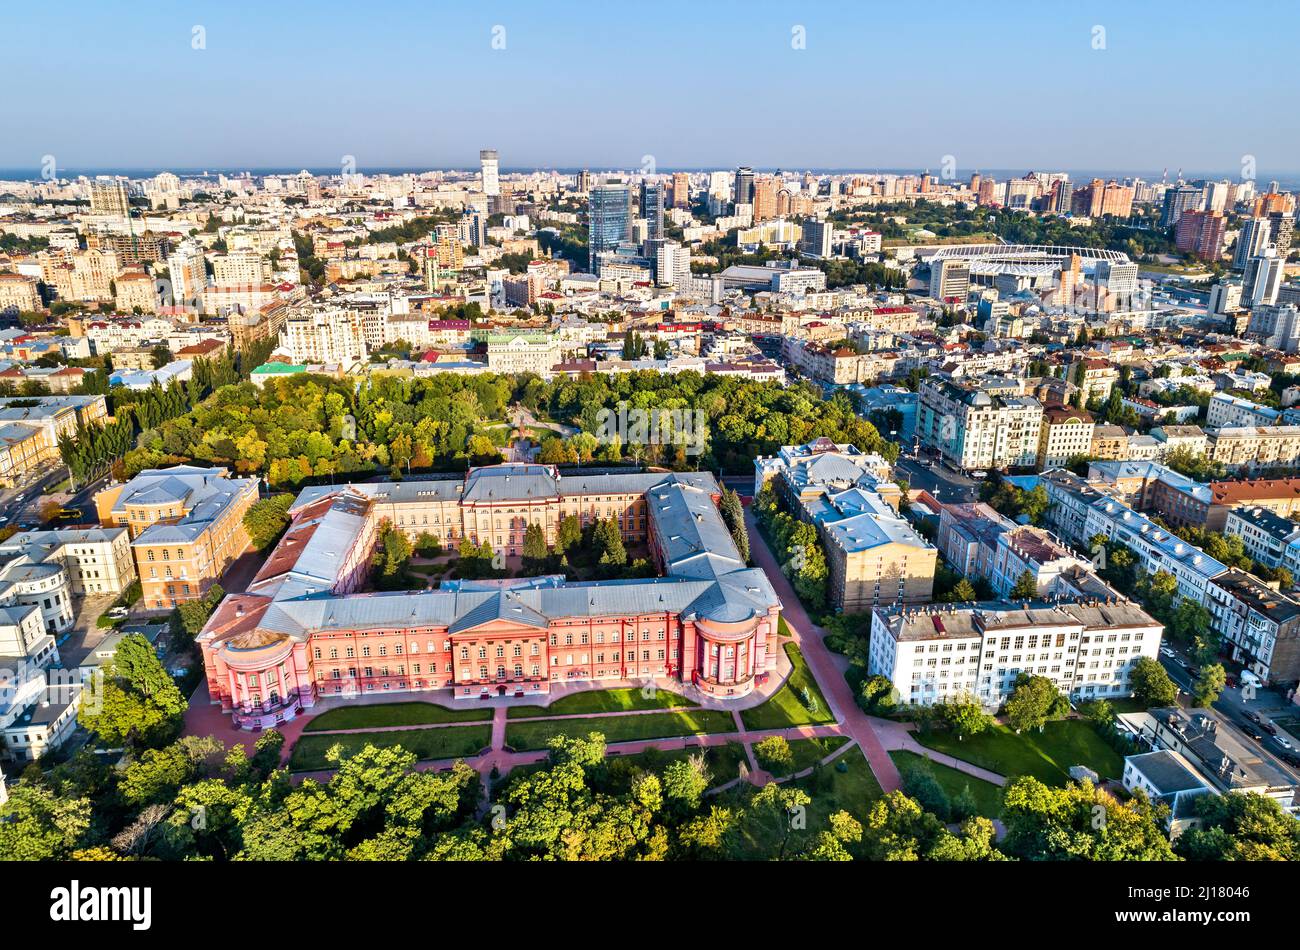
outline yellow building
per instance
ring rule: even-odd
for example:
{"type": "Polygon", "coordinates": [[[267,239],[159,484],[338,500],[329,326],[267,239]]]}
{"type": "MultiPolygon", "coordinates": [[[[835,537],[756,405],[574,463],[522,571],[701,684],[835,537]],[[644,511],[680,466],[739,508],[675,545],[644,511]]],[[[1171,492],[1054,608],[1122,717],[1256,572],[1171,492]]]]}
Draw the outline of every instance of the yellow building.
{"type": "Polygon", "coordinates": [[[258,479],[230,479],[226,468],[204,468],[183,465],[172,468],[142,471],[128,482],[109,487],[95,496],[98,517],[104,526],[125,526],[128,530],[146,608],[162,610],[175,607],[178,603],[203,596],[233,561],[250,546],[242,517],[258,498],[258,479]]]}

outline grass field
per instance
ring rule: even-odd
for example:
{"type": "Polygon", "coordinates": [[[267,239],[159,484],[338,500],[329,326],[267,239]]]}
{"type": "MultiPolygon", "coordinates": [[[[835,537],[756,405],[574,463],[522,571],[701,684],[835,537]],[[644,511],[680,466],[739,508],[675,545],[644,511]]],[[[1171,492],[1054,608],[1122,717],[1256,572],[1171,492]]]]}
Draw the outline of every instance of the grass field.
{"type": "MultiPolygon", "coordinates": [[[[791,785],[805,791],[812,800],[806,811],[806,828],[795,833],[791,851],[798,851],[810,844],[819,833],[829,829],[829,816],[839,810],[847,811],[860,821],[865,821],[869,809],[883,794],[861,750],[856,747],[842,754],[836,761],[827,766],[822,779],[828,785],[823,792],[814,790],[817,780],[814,775],[794,781],[791,785]],[[845,766],[842,773],[837,767],[841,763],[845,766]]],[[[754,828],[754,834],[745,840],[737,857],[741,859],[766,859],[776,851],[778,828],[754,828]]]]}
{"type": "Polygon", "coordinates": [[[793,757],[793,765],[792,774],[811,767],[824,758],[851,740],[843,735],[824,738],[791,739],[789,743],[793,757]]]}
{"type": "Polygon", "coordinates": [[[621,712],[678,707],[693,707],[699,705],[682,695],[658,688],[648,695],[640,688],[619,688],[606,690],[595,690],[570,694],[555,701],[548,706],[525,705],[509,707],[507,715],[511,720],[564,715],[621,712]]]}
{"type": "Polygon", "coordinates": [[[437,704],[419,701],[343,707],[327,711],[313,718],[304,728],[305,732],[463,722],[485,722],[491,720],[492,710],[486,708],[451,709],[437,704]]]}
{"type": "Polygon", "coordinates": [[[1002,812],[1002,788],[991,783],[966,774],[954,768],[928,759],[906,750],[896,750],[889,753],[900,772],[927,762],[937,781],[952,800],[968,787],[977,805],[977,814],[988,818],[997,818],[1002,812]]]}
{"type": "Polygon", "coordinates": [[[325,757],[326,752],[336,744],[342,745],[346,753],[354,753],[369,745],[383,748],[399,746],[413,753],[421,760],[462,757],[474,755],[487,746],[491,738],[491,725],[451,726],[442,728],[341,734],[303,734],[294,746],[289,765],[291,771],[310,771],[331,768],[325,757]]]}
{"type": "Polygon", "coordinates": [[[747,728],[753,730],[773,729],[799,725],[832,723],[834,719],[824,696],[797,645],[793,643],[787,643],[783,645],[793,667],[790,677],[774,695],[758,706],[741,711],[741,717],[747,728]],[[810,712],[800,697],[805,688],[812,697],[816,706],[816,712],[810,712]]]}
{"type": "Polygon", "coordinates": [[[1042,732],[1032,731],[1017,735],[1005,726],[999,725],[974,737],[959,742],[950,732],[916,733],[917,740],[923,745],[1010,778],[1032,774],[1048,785],[1064,785],[1068,780],[1068,769],[1075,765],[1086,765],[1103,777],[1117,779],[1122,775],[1123,760],[1097,733],[1093,726],[1084,719],[1049,721],[1042,732]]]}
{"type": "MultiPolygon", "coordinates": [[[[711,774],[711,787],[725,784],[739,777],[739,766],[748,761],[742,744],[736,742],[730,742],[720,746],[694,747],[668,751],[652,750],[631,755],[615,755],[607,758],[607,762],[618,762],[662,776],[665,769],[675,761],[682,760],[696,754],[703,754],[711,774]]],[[[545,761],[514,767],[494,789],[494,798],[499,798],[501,793],[516,779],[549,767],[545,761]]]]}
{"type": "Polygon", "coordinates": [[[548,741],[556,735],[578,736],[593,732],[603,733],[608,743],[735,731],[735,723],[730,713],[713,710],[694,710],[569,720],[530,720],[516,721],[507,727],[506,742],[513,750],[522,751],[546,748],[548,741]]]}

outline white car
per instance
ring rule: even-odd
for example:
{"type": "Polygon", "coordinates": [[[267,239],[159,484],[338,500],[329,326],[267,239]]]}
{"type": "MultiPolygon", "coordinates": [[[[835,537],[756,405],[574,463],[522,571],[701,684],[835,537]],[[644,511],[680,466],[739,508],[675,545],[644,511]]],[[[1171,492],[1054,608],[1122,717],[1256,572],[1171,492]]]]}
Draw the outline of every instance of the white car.
{"type": "Polygon", "coordinates": [[[1174,652],[1171,648],[1162,646],[1160,649],[1160,654],[1166,657],[1171,658],[1175,656],[1174,652]]]}
{"type": "Polygon", "coordinates": [[[1275,742],[1284,749],[1290,751],[1293,747],[1291,742],[1283,736],[1275,735],[1273,737],[1275,742]]]}

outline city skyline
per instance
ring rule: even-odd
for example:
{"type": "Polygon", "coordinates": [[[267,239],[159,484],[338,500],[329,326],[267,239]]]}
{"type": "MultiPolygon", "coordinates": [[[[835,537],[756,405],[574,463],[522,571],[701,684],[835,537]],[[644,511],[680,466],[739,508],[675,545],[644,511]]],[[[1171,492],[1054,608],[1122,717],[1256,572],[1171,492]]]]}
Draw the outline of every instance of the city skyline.
{"type": "Polygon", "coordinates": [[[1111,2],[1046,18],[1031,4],[1012,4],[995,13],[953,6],[909,42],[882,42],[909,36],[910,10],[819,6],[794,12],[774,3],[711,11],[669,2],[652,17],[594,7],[559,14],[511,3],[490,11],[434,10],[400,2],[366,19],[331,17],[329,3],[296,14],[290,7],[181,10],[145,3],[129,17],[74,2],[55,36],[34,11],[14,10],[1,47],[15,75],[40,76],[40,96],[14,97],[10,110],[20,132],[0,146],[0,169],[38,169],[47,154],[67,169],[329,168],[354,155],[358,168],[471,168],[478,147],[498,148],[505,169],[546,168],[725,168],[746,163],[794,169],[939,169],[950,155],[959,169],[1214,169],[1227,174],[1253,155],[1261,180],[1293,173],[1300,132],[1268,116],[1297,84],[1284,67],[1287,35],[1298,11],[1268,2],[1257,9],[1268,30],[1229,24],[1203,29],[1217,9],[1204,2],[1135,11],[1111,2]],[[134,109],[105,109],[85,91],[115,75],[120,82],[145,83],[146,95],[134,109]],[[1207,57],[1251,65],[1219,83],[1217,71],[1180,70],[1176,89],[1151,81],[1153,62],[1172,68],[1207,57]],[[64,45],[80,52],[51,70],[51,56],[64,45]]]}

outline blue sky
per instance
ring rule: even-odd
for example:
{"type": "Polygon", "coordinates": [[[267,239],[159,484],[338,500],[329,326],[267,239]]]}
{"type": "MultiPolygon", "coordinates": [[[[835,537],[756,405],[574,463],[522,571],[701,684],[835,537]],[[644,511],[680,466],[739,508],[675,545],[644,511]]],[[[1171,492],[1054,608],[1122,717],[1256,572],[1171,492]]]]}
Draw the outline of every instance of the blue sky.
{"type": "Polygon", "coordinates": [[[62,167],[331,167],[353,154],[359,167],[473,165],[480,147],[497,147],[504,167],[636,168],[651,154],[658,167],[938,168],[946,154],[960,167],[1234,171],[1253,154],[1262,179],[1300,169],[1300,125],[1284,118],[1300,92],[1292,46],[1300,24],[1300,4],[1260,2],[1241,7],[1190,0],[1176,3],[1044,2],[740,2],[708,0],[654,2],[296,2],[108,2],[68,0],[58,5],[10,4],[0,34],[0,61],[5,67],[7,127],[19,132],[0,141],[0,168],[36,168],[47,153],[62,167]],[[806,30],[806,49],[790,47],[795,25],[806,30]],[[206,49],[190,46],[195,25],[206,30],[206,49]],[[1093,27],[1105,27],[1105,50],[1093,50],[1093,27]],[[493,27],[505,27],[505,49],[492,49],[493,27]]]}

